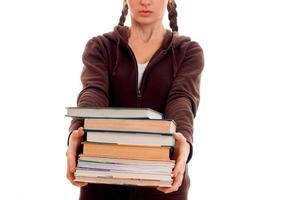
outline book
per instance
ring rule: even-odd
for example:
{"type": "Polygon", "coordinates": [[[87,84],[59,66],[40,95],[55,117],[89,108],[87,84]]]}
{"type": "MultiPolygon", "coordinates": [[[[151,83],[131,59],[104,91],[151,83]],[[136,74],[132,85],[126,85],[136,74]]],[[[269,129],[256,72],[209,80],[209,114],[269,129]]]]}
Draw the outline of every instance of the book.
{"type": "Polygon", "coordinates": [[[121,118],[152,119],[163,119],[163,114],[149,108],[140,108],[118,107],[66,107],[67,111],[67,112],[66,116],[76,118],[121,118]]]}
{"type": "Polygon", "coordinates": [[[129,159],[125,159],[111,158],[103,157],[87,156],[80,154],[78,159],[79,161],[96,162],[103,163],[122,164],[130,164],[137,165],[156,166],[167,166],[172,168],[175,166],[175,162],[174,160],[160,161],[154,160],[156,161],[151,160],[147,160],[129,159]]]}
{"type": "Polygon", "coordinates": [[[75,181],[78,181],[92,183],[113,184],[122,185],[131,185],[147,187],[170,187],[172,183],[171,174],[172,169],[174,168],[175,162],[174,160],[164,161],[143,160],[127,159],[117,159],[113,158],[97,157],[85,156],[80,153],[79,157],[75,175],[75,181]]]}
{"type": "Polygon", "coordinates": [[[84,130],[87,136],[87,141],[90,142],[106,143],[115,144],[131,145],[148,146],[166,146],[173,147],[175,143],[175,140],[172,133],[159,133],[149,132],[119,131],[112,131],[92,130],[86,129],[84,130]]]}
{"type": "Polygon", "coordinates": [[[133,171],[139,173],[163,173],[167,174],[172,172],[172,166],[163,166],[155,165],[157,166],[149,165],[144,165],[130,164],[112,163],[96,162],[79,160],[77,166],[77,167],[82,168],[94,169],[105,170],[109,170],[126,171],[130,172],[133,171]]]}
{"type": "Polygon", "coordinates": [[[154,180],[134,179],[130,178],[126,179],[122,178],[102,177],[97,177],[81,176],[77,176],[79,175],[75,176],[75,181],[82,182],[93,183],[100,184],[104,184],[123,185],[130,185],[146,187],[171,187],[172,185],[172,181],[164,181],[154,180]]]}
{"type": "Polygon", "coordinates": [[[107,144],[101,143],[87,142],[83,142],[83,155],[88,156],[97,156],[102,157],[117,158],[132,159],[153,160],[163,160],[165,161],[170,160],[170,147],[163,147],[141,146],[125,145],[107,144]]]}
{"type": "Polygon", "coordinates": [[[108,119],[86,118],[84,121],[84,127],[85,129],[96,130],[119,131],[125,131],[146,132],[167,133],[175,133],[176,131],[176,125],[174,120],[164,119],[159,120],[134,119],[108,119]]]}
{"type": "Polygon", "coordinates": [[[84,120],[84,129],[85,135],[83,145],[83,152],[79,155],[75,173],[75,181],[106,184],[130,185],[148,187],[170,187],[173,181],[171,174],[175,164],[175,160],[170,160],[170,154],[175,144],[174,134],[176,131],[176,124],[174,120],[164,118],[162,114],[151,109],[147,108],[99,107],[66,107],[67,111],[66,117],[80,118],[84,120]]]}
{"type": "Polygon", "coordinates": [[[172,181],[172,179],[171,175],[167,174],[157,173],[140,173],[127,171],[109,170],[101,170],[93,169],[81,168],[77,167],[75,172],[75,176],[79,176],[96,177],[106,177],[119,178],[136,179],[155,180],[168,181],[172,181]]]}

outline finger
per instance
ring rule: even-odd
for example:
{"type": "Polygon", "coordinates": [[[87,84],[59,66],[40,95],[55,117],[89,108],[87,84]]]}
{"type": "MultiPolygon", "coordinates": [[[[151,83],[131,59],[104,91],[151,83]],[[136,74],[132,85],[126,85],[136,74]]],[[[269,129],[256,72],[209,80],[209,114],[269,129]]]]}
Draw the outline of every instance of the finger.
{"type": "Polygon", "coordinates": [[[67,178],[74,186],[81,187],[86,185],[89,183],[81,182],[74,181],[75,179],[74,173],[71,173],[68,169],[67,174],[67,178]]]}
{"type": "Polygon", "coordinates": [[[157,187],[156,189],[160,191],[165,193],[165,191],[169,188],[167,187],[157,187]]]}
{"type": "Polygon", "coordinates": [[[183,159],[181,159],[179,160],[178,158],[178,162],[177,160],[174,168],[172,172],[172,176],[175,177],[179,174],[179,172],[184,171],[185,171],[185,163],[183,159]]]}
{"type": "Polygon", "coordinates": [[[188,143],[186,140],[186,138],[180,133],[176,133],[176,137],[175,138],[176,140],[175,151],[177,154],[181,154],[181,152],[185,153],[186,151],[186,150],[188,143]]]}
{"type": "Polygon", "coordinates": [[[170,187],[157,187],[156,189],[164,193],[167,193],[172,186],[170,187]]]}
{"type": "Polygon", "coordinates": [[[179,136],[184,138],[183,139],[179,139],[180,141],[176,143],[175,150],[175,154],[177,158],[176,160],[179,159],[183,159],[183,160],[187,159],[188,155],[188,153],[190,150],[190,146],[184,137],[185,136],[179,136]]]}
{"type": "Polygon", "coordinates": [[[83,182],[72,181],[72,184],[78,187],[82,187],[87,185],[89,183],[83,182]]]}
{"type": "Polygon", "coordinates": [[[179,132],[175,132],[174,136],[176,140],[177,141],[182,142],[186,141],[186,138],[182,135],[183,134],[179,132]]]}
{"type": "Polygon", "coordinates": [[[84,130],[83,127],[82,127],[78,128],[78,129],[73,131],[70,137],[71,140],[75,140],[76,141],[81,140],[84,134],[84,130]]]}
{"type": "Polygon", "coordinates": [[[84,133],[83,128],[81,127],[77,130],[73,131],[71,136],[69,145],[66,155],[67,153],[67,177],[72,184],[76,186],[81,187],[87,184],[88,183],[76,182],[74,181],[75,177],[74,174],[76,170],[76,165],[77,151],[78,147],[81,143],[84,133]]]}
{"type": "Polygon", "coordinates": [[[76,158],[75,154],[69,153],[67,157],[67,165],[68,171],[72,172],[70,173],[75,173],[76,167],[76,158]]]}
{"type": "Polygon", "coordinates": [[[79,127],[78,130],[78,136],[81,137],[84,135],[84,131],[83,127],[79,127]]]}
{"type": "Polygon", "coordinates": [[[156,189],[165,193],[170,193],[178,190],[180,187],[182,183],[183,177],[184,174],[182,173],[180,173],[175,179],[173,183],[172,187],[159,187],[156,189]]]}
{"type": "Polygon", "coordinates": [[[180,172],[179,172],[177,176],[176,176],[172,186],[173,187],[177,188],[177,189],[181,186],[184,175],[184,172],[182,171],[180,172]]]}
{"type": "Polygon", "coordinates": [[[83,138],[84,132],[82,127],[81,127],[77,130],[72,132],[71,136],[69,141],[68,154],[73,154],[75,155],[78,148],[81,144],[83,138]]]}

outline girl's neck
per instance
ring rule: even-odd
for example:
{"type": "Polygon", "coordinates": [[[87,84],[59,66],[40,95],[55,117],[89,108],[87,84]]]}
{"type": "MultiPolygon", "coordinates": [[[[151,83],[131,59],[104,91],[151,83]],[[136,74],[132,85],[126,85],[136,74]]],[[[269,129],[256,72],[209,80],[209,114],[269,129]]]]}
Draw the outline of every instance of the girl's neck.
{"type": "Polygon", "coordinates": [[[130,40],[138,40],[144,43],[148,43],[157,40],[161,40],[161,39],[166,31],[166,30],[161,22],[154,24],[144,25],[132,21],[132,24],[130,28],[129,26],[129,36],[130,40]]]}

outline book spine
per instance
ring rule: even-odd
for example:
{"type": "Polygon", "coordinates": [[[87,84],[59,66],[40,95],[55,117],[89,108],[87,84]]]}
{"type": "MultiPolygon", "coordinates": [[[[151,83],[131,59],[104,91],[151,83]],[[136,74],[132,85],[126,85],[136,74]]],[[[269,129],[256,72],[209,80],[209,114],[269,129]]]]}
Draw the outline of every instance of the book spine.
{"type": "Polygon", "coordinates": [[[116,130],[112,130],[96,129],[88,129],[84,128],[84,131],[85,133],[90,132],[99,132],[99,133],[103,132],[107,132],[119,134],[125,133],[132,134],[146,134],[153,135],[151,134],[166,136],[173,136],[173,133],[169,133],[157,132],[151,132],[135,131],[128,131],[116,130]]]}
{"type": "Polygon", "coordinates": [[[122,145],[116,144],[118,145],[105,144],[90,142],[83,142],[83,155],[86,156],[97,156],[101,157],[122,158],[128,159],[153,160],[161,160],[166,161],[170,160],[169,155],[170,157],[170,148],[168,147],[151,147],[127,145],[122,145]]]}

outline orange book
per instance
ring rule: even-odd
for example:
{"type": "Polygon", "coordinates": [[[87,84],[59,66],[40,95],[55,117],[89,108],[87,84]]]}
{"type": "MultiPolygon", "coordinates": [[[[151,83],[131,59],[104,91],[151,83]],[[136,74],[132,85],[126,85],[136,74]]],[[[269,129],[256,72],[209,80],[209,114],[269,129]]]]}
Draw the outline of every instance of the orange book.
{"type": "Polygon", "coordinates": [[[84,128],[87,129],[94,130],[127,131],[145,132],[172,133],[176,132],[176,125],[175,121],[166,119],[159,120],[151,119],[153,120],[145,119],[117,119],[97,118],[86,118],[84,121],[84,128]]]}
{"type": "Polygon", "coordinates": [[[90,142],[83,142],[83,155],[86,156],[94,156],[101,157],[118,158],[129,159],[150,160],[157,160],[166,161],[170,160],[170,147],[164,147],[142,146],[127,145],[111,144],[96,143],[90,142]]]}

